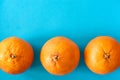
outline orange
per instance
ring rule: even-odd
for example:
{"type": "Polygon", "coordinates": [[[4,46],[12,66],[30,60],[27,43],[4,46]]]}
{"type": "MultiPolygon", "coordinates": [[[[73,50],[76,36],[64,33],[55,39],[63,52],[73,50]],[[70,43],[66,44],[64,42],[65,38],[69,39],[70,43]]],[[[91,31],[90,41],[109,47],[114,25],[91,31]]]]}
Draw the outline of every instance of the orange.
{"type": "Polygon", "coordinates": [[[31,48],[30,44],[23,40],[19,38],[15,37],[11,37],[9,38],[8,38],[4,40],[0,43],[0,68],[4,71],[10,74],[18,74],[23,72],[28,69],[31,65],[33,61],[34,56],[32,46],[31,48]]]}
{"type": "Polygon", "coordinates": [[[67,38],[60,36],[56,37],[55,37],[47,41],[42,48],[40,55],[40,60],[44,68],[50,73],[56,75],[64,75],[69,73],[73,71],[77,66],[79,62],[80,56],[80,52],[78,47],[74,42],[67,38]]]}
{"type": "Polygon", "coordinates": [[[106,74],[112,72],[118,68],[119,66],[120,51],[119,44],[116,40],[111,37],[107,36],[100,36],[95,38],[89,42],[85,49],[84,56],[84,58],[85,62],[89,69],[95,73],[100,74],[106,74]]]}

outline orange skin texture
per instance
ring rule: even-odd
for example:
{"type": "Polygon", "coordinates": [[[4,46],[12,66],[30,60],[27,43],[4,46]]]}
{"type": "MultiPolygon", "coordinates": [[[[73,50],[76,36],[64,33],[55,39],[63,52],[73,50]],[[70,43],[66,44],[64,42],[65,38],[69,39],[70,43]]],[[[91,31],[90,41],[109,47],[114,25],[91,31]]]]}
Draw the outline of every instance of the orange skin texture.
{"type": "Polygon", "coordinates": [[[34,57],[34,55],[32,47],[31,48],[30,44],[23,40],[19,38],[15,37],[9,37],[11,38],[7,38],[0,43],[0,68],[4,71],[10,74],[19,74],[23,72],[29,68],[32,64],[34,57]]]}
{"type": "Polygon", "coordinates": [[[97,37],[90,41],[86,47],[84,53],[84,59],[86,64],[90,70],[97,74],[106,74],[112,72],[118,68],[119,67],[119,63],[120,59],[119,60],[120,56],[120,49],[119,44],[116,40],[111,37],[107,36],[99,36],[101,37],[97,37]]]}
{"type": "Polygon", "coordinates": [[[42,48],[40,55],[40,60],[44,68],[50,73],[56,75],[63,75],[67,74],[71,72],[76,68],[79,63],[80,57],[80,52],[78,46],[72,41],[64,37],[60,36],[56,37],[55,37],[47,41],[42,48]]]}

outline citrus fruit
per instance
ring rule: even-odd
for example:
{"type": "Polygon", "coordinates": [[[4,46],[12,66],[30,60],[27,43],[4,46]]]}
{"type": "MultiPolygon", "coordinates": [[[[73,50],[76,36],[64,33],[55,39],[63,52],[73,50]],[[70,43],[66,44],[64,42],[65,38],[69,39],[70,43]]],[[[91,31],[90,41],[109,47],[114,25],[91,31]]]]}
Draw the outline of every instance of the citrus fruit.
{"type": "Polygon", "coordinates": [[[18,74],[23,72],[28,69],[31,65],[33,61],[34,56],[32,46],[31,48],[30,44],[23,40],[19,38],[15,37],[11,37],[7,38],[0,43],[0,68],[4,71],[10,74],[18,74]]]}
{"type": "Polygon", "coordinates": [[[80,56],[80,52],[78,47],[74,42],[69,39],[65,37],[60,36],[56,36],[58,37],[55,37],[47,41],[42,48],[40,55],[40,60],[44,68],[50,73],[56,75],[64,75],[69,73],[73,71],[77,66],[79,62],[80,56]]]}
{"type": "Polygon", "coordinates": [[[120,49],[119,44],[116,40],[111,37],[107,36],[100,36],[98,37],[97,37],[90,41],[86,47],[84,52],[84,56],[85,62],[89,69],[94,72],[98,74],[106,74],[112,72],[118,68],[119,67],[120,49]]]}

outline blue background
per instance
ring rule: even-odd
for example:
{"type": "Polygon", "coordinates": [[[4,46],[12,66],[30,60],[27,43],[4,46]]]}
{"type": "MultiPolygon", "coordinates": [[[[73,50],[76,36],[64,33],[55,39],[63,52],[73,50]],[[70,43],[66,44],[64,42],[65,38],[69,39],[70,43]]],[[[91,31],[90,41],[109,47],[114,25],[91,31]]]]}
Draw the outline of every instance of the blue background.
{"type": "Polygon", "coordinates": [[[103,75],[99,75],[92,72],[88,69],[84,62],[83,55],[84,48],[91,39],[97,36],[106,35],[114,37],[114,38],[120,42],[120,0],[0,0],[0,40],[2,40],[8,37],[12,36],[16,36],[21,38],[29,42],[32,46],[34,50],[35,54],[35,58],[33,64],[28,70],[21,74],[17,75],[11,75],[6,73],[1,70],[0,71],[0,80],[74,80],[114,80],[119,80],[120,78],[120,68],[109,74],[103,75]],[[67,75],[63,76],[55,76],[50,74],[44,69],[40,63],[39,58],[39,53],[41,48],[46,41],[55,36],[65,36],[77,43],[80,48],[81,52],[81,58],[79,66],[71,73],[67,75]]]}

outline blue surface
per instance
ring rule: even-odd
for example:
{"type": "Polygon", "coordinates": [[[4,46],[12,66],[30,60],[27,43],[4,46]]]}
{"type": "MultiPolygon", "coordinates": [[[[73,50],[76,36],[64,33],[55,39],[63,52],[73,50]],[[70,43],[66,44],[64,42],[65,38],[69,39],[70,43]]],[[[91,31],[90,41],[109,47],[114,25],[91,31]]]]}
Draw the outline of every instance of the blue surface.
{"type": "Polygon", "coordinates": [[[0,80],[74,80],[114,80],[120,80],[120,68],[113,72],[109,74],[105,75],[101,75],[95,74],[88,69],[85,64],[83,58],[83,52],[85,47],[89,41],[93,38],[97,36],[104,35],[112,36],[113,37],[120,42],[120,0],[58,0],[8,0],[0,0],[0,40],[2,40],[6,38],[6,37],[15,36],[19,37],[29,42],[33,47],[35,54],[35,59],[32,66],[25,72],[21,74],[17,75],[11,75],[4,72],[0,70],[0,80]],[[53,37],[59,35],[65,36],[76,42],[79,46],[81,50],[81,58],[79,66],[71,73],[67,75],[63,76],[56,76],[52,75],[45,71],[45,70],[42,66],[39,61],[39,53],[42,46],[47,40],[53,37]]]}

